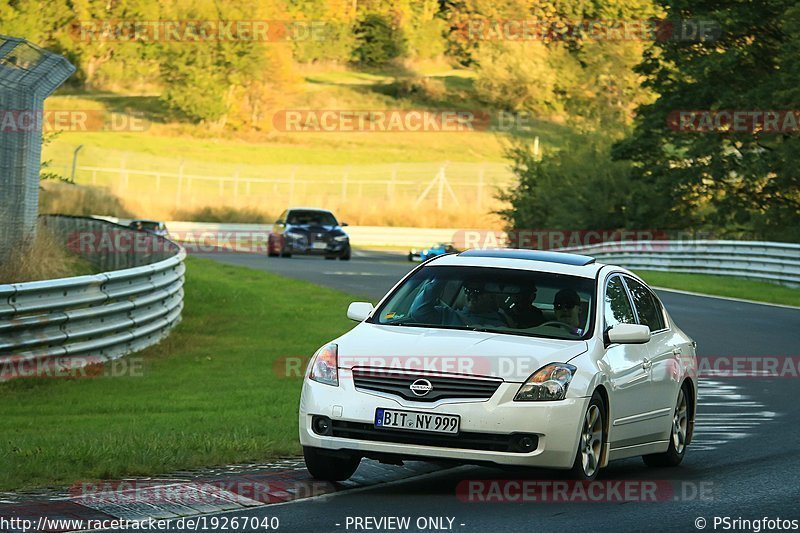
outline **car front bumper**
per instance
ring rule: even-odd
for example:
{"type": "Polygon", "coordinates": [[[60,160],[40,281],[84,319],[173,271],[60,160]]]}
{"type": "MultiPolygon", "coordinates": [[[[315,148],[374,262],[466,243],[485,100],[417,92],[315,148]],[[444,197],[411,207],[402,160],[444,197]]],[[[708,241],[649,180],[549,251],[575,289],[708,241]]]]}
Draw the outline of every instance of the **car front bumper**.
{"type": "Polygon", "coordinates": [[[330,241],[325,248],[316,248],[303,241],[287,241],[286,250],[287,252],[295,254],[322,255],[339,255],[345,253],[349,245],[349,241],[330,241]]]}
{"type": "Polygon", "coordinates": [[[514,402],[513,398],[520,387],[520,383],[503,383],[489,400],[473,401],[451,399],[428,403],[411,401],[381,393],[356,390],[350,372],[340,368],[338,388],[306,379],[303,386],[299,414],[299,430],[301,445],[330,450],[343,450],[366,456],[384,454],[433,459],[448,459],[468,463],[492,462],[497,464],[557,468],[570,468],[573,464],[577,449],[580,425],[589,401],[588,397],[549,402],[514,402]],[[435,445],[418,442],[407,442],[416,436],[432,434],[404,431],[372,430],[376,408],[386,408],[456,415],[460,416],[460,436],[442,436],[435,445]],[[528,453],[465,448],[463,442],[457,447],[446,444],[450,438],[457,440],[468,435],[509,436],[520,433],[538,436],[537,448],[528,453]],[[312,419],[314,415],[329,417],[335,426],[357,425],[380,437],[353,438],[318,434],[312,430],[312,419]],[[406,442],[391,442],[391,434],[403,436],[398,439],[406,442]]]}

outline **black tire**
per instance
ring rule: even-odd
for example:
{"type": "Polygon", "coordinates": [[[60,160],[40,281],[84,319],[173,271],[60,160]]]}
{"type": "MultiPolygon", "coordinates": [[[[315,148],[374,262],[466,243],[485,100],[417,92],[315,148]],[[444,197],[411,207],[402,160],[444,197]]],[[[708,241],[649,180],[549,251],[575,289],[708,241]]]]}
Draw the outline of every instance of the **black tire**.
{"type": "Polygon", "coordinates": [[[286,252],[285,249],[282,249],[280,253],[280,257],[287,258],[289,258],[293,255],[289,252],[286,252]]]}
{"type": "Polygon", "coordinates": [[[346,260],[344,261],[350,260],[351,256],[351,250],[349,246],[348,246],[344,252],[340,255],[339,259],[342,260],[346,260]]]}
{"type": "Polygon", "coordinates": [[[309,447],[303,447],[304,458],[307,469],[312,476],[316,479],[328,481],[343,481],[351,477],[358,467],[360,463],[360,458],[353,456],[345,456],[334,454],[329,454],[317,448],[309,447]]]}
{"type": "Polygon", "coordinates": [[[268,257],[278,257],[280,254],[276,252],[268,251],[268,257]]]}
{"type": "Polygon", "coordinates": [[[680,465],[684,457],[686,452],[690,429],[689,418],[691,414],[691,404],[692,400],[689,387],[685,382],[679,391],[679,393],[673,413],[673,421],[670,436],[668,450],[664,453],[645,455],[641,457],[647,466],[654,467],[674,467],[680,465]]]}
{"type": "Polygon", "coordinates": [[[596,391],[592,397],[581,422],[581,433],[574,463],[570,473],[571,478],[582,481],[593,481],[598,475],[604,455],[607,437],[606,432],[606,409],[602,396],[596,391]],[[590,429],[591,439],[587,438],[587,429],[590,429]],[[593,457],[593,461],[587,457],[593,457]]]}

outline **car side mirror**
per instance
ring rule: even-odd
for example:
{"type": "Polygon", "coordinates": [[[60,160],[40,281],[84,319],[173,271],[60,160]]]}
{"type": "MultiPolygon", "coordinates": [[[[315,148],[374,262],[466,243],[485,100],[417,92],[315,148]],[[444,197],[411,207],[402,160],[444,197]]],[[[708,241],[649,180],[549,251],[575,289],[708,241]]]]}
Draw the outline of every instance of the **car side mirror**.
{"type": "Polygon", "coordinates": [[[352,320],[361,322],[368,318],[374,309],[374,306],[368,302],[352,302],[349,306],[347,312],[347,317],[352,320]]]}
{"type": "Polygon", "coordinates": [[[618,324],[606,330],[606,337],[609,344],[643,344],[649,342],[651,334],[648,326],[636,324],[618,324]]]}
{"type": "Polygon", "coordinates": [[[347,222],[341,222],[340,225],[341,227],[345,227],[349,225],[347,222]]]}

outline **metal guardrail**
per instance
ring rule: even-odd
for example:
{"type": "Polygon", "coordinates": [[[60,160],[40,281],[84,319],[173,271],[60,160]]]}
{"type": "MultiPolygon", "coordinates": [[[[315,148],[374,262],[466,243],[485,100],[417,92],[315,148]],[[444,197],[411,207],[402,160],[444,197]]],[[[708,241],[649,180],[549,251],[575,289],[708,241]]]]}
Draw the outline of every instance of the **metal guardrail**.
{"type": "Polygon", "coordinates": [[[665,240],[648,241],[627,241],[566,248],[558,250],[590,255],[604,262],[611,263],[633,269],[734,276],[776,282],[793,285],[800,284],[800,245],[788,243],[718,240],[673,241],[665,240]]]}
{"type": "Polygon", "coordinates": [[[132,241],[143,234],[107,221],[86,218],[59,216],[41,217],[41,223],[67,243],[80,243],[80,238],[88,236],[96,242],[77,251],[96,266],[114,268],[110,271],[97,274],[50,280],[0,285],[0,381],[13,378],[16,370],[44,364],[51,368],[50,363],[69,366],[75,359],[95,363],[113,360],[157,343],[180,321],[183,306],[184,260],[187,252],[179,245],[163,237],[147,236],[152,242],[159,245],[155,252],[137,253],[138,249],[121,251],[112,247],[93,246],[109,239],[132,241]]]}

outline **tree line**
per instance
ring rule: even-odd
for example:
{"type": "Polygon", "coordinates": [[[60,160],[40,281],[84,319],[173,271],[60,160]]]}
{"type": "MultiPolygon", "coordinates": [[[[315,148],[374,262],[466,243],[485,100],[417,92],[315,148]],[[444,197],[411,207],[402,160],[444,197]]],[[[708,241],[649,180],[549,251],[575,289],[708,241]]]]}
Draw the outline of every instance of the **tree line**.
{"type": "MultiPolygon", "coordinates": [[[[800,6],[791,0],[369,0],[290,0],[225,2],[221,0],[0,0],[0,33],[20,36],[67,56],[79,69],[72,83],[81,89],[153,92],[179,120],[229,129],[269,129],[272,113],[281,108],[299,80],[294,68],[299,64],[337,62],[367,69],[441,57],[475,73],[468,94],[488,110],[528,113],[570,132],[563,146],[547,150],[543,158],[536,157],[524,138],[512,139],[508,152],[519,186],[501,194],[510,207],[502,212],[510,228],[641,228],[712,230],[723,236],[750,235],[780,240],[800,241],[800,181],[797,160],[797,131],[787,128],[765,129],[764,119],[750,118],[750,127],[739,129],[719,126],[720,112],[768,110],[785,113],[797,105],[800,70],[793,60],[800,50],[800,6]],[[192,40],[119,33],[120,21],[271,21],[269,38],[192,40]],[[647,29],[642,35],[620,33],[614,21],[647,29]],[[684,31],[708,22],[714,31],[699,37],[684,31]],[[703,127],[692,111],[708,111],[711,126],[703,127]]],[[[399,82],[399,93],[442,92],[424,79],[399,82]]]]}

